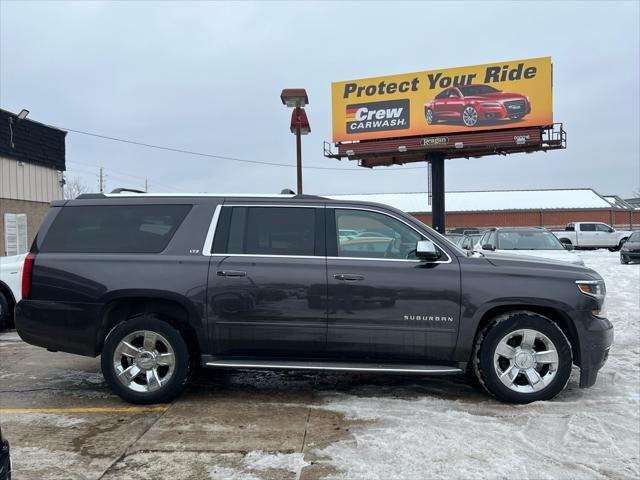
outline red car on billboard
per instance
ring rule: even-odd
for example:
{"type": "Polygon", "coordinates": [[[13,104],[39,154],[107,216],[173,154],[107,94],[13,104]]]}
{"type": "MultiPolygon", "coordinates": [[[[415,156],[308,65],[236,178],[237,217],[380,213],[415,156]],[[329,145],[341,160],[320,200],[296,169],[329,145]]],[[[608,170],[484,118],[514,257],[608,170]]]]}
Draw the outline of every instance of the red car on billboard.
{"type": "Polygon", "coordinates": [[[523,94],[503,92],[488,85],[479,84],[453,87],[446,89],[437,95],[425,105],[425,116],[428,124],[432,125],[441,120],[461,121],[467,127],[477,126],[482,121],[511,119],[516,120],[520,119],[531,112],[531,107],[528,97],[523,94]]]}

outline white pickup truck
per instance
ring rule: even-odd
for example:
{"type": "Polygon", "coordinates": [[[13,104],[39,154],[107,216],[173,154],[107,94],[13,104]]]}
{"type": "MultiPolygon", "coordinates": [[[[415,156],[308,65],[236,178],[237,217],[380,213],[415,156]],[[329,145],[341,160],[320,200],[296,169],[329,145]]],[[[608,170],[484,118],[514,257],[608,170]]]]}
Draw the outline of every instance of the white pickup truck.
{"type": "Polygon", "coordinates": [[[617,231],[607,224],[598,222],[574,222],[568,223],[564,231],[554,231],[552,232],[563,244],[572,246],[577,249],[586,249],[607,248],[611,251],[618,251],[633,232],[629,231],[617,231]]]}
{"type": "Polygon", "coordinates": [[[0,330],[13,327],[13,310],[15,306],[21,299],[21,291],[22,271],[26,254],[0,257],[0,330]]]}

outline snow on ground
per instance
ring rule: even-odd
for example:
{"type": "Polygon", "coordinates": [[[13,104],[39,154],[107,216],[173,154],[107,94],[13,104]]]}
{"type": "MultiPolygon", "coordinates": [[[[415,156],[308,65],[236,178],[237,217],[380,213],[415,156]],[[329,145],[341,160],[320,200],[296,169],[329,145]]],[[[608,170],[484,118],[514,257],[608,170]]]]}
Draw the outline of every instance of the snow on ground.
{"type": "Polygon", "coordinates": [[[373,420],[372,424],[352,428],[353,439],[335,443],[316,452],[327,459],[343,473],[331,478],[350,479],[421,479],[459,478],[522,479],[619,479],[640,477],[640,265],[620,265],[617,253],[594,251],[581,253],[587,266],[599,272],[607,284],[609,317],[615,327],[615,343],[594,387],[587,389],[578,389],[578,372],[575,368],[567,389],[552,401],[521,405],[511,405],[500,403],[465,386],[462,379],[416,379],[416,385],[369,385],[346,393],[326,393],[324,408],[340,412],[351,418],[373,420]]]}

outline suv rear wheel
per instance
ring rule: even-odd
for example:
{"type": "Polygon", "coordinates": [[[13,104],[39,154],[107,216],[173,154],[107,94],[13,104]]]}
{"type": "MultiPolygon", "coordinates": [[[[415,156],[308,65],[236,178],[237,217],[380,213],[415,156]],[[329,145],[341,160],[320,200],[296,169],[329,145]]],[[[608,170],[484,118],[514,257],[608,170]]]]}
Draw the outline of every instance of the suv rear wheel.
{"type": "Polygon", "coordinates": [[[499,400],[516,403],[529,403],[535,401],[551,399],[563,390],[568,382],[572,367],[572,352],[570,343],[560,328],[553,322],[544,316],[528,312],[513,312],[497,318],[482,330],[475,347],[473,363],[476,376],[485,389],[499,400]]]}
{"type": "Polygon", "coordinates": [[[179,332],[169,324],[151,314],[131,319],[116,326],[106,339],[101,358],[102,371],[105,379],[114,392],[128,402],[142,404],[161,403],[170,401],[178,395],[186,384],[190,367],[190,359],[187,345],[179,332]]]}

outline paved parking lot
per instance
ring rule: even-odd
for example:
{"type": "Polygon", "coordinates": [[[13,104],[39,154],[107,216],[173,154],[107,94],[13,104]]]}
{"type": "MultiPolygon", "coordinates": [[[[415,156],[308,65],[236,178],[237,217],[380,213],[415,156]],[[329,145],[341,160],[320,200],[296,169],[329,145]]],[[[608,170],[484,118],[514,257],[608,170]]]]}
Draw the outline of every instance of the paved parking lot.
{"type": "Polygon", "coordinates": [[[500,404],[468,385],[463,377],[435,377],[253,372],[202,372],[184,394],[169,406],[131,406],[112,395],[103,381],[98,360],[51,352],[23,344],[13,331],[0,335],[0,421],[12,444],[16,479],[263,479],[409,479],[454,478],[637,478],[640,473],[640,320],[640,265],[620,266],[616,255],[605,251],[582,254],[587,262],[603,275],[609,288],[609,313],[616,326],[616,341],[610,358],[593,389],[579,390],[575,371],[566,391],[553,401],[521,406],[500,404]]]}

